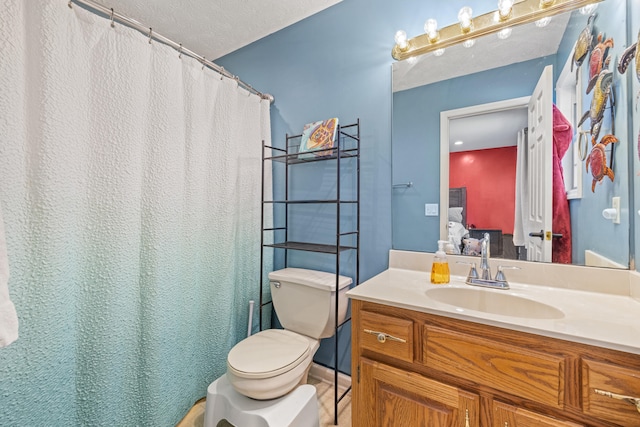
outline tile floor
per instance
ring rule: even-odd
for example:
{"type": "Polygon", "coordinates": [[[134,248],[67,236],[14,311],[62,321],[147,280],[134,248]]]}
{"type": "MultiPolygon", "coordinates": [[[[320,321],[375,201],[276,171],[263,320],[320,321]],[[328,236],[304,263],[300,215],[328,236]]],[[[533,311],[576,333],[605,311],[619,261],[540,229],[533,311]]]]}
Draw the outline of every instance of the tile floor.
{"type": "MultiPolygon", "coordinates": [[[[326,427],[333,426],[334,413],[333,415],[334,408],[333,401],[334,397],[333,384],[314,377],[309,376],[309,383],[316,387],[319,402],[320,420],[320,427],[326,427]]],[[[202,427],[203,425],[205,406],[205,399],[201,399],[196,403],[176,427],[202,427]]],[[[338,405],[338,427],[351,427],[351,393],[349,392],[338,405]]],[[[228,427],[233,427],[229,423],[228,427]]]]}

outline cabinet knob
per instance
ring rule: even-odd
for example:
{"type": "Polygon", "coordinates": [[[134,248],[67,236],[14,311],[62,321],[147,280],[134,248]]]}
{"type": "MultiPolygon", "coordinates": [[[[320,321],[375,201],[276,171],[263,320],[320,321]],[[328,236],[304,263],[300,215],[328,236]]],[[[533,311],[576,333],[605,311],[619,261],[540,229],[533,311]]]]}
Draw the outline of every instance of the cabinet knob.
{"type": "Polygon", "coordinates": [[[391,335],[383,332],[370,330],[371,329],[364,329],[364,332],[368,334],[376,335],[377,337],[377,341],[381,343],[384,343],[388,340],[404,343],[406,343],[406,340],[391,335]]]}

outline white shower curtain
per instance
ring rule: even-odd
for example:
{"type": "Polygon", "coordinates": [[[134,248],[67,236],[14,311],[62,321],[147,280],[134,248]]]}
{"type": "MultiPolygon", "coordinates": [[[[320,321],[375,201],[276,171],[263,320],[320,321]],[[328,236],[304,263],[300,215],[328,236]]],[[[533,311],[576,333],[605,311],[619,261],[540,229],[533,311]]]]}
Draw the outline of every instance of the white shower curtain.
{"type": "MultiPolygon", "coordinates": [[[[207,385],[224,372],[227,350],[246,334],[248,300],[259,298],[261,140],[270,140],[269,103],[238,88],[236,82],[220,76],[174,50],[121,25],[110,28],[109,21],[77,6],[69,8],[66,0],[4,0],[0,20],[0,188],[11,276],[8,286],[20,320],[20,339],[0,352],[0,425],[174,426],[198,398],[205,396],[207,385]]],[[[267,193],[271,187],[267,169],[267,193]]]]}

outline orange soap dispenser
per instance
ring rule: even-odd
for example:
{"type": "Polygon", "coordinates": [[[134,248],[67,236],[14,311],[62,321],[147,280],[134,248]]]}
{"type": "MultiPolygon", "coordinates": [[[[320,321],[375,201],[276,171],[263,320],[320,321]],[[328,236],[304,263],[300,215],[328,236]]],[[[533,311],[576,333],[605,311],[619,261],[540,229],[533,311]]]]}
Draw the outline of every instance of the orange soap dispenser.
{"type": "Polygon", "coordinates": [[[431,273],[431,284],[445,284],[449,283],[450,279],[450,274],[448,262],[446,254],[444,250],[444,245],[448,242],[443,240],[438,240],[438,249],[434,256],[431,273]]]}

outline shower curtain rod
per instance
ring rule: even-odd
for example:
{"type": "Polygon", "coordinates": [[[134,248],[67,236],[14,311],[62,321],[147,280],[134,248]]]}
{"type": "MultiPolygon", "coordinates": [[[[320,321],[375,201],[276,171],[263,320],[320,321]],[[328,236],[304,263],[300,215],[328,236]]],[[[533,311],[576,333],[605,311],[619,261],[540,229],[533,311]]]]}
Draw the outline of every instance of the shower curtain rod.
{"type": "Polygon", "coordinates": [[[114,9],[105,7],[90,0],[68,0],[68,7],[71,8],[73,3],[77,3],[101,12],[111,19],[112,23],[116,20],[129,26],[149,36],[149,40],[154,39],[172,47],[182,54],[190,56],[209,68],[223,76],[237,81],[238,85],[263,99],[268,100],[272,104],[275,98],[270,94],[260,92],[247,83],[243,82],[239,77],[230,73],[222,67],[188,49],[183,47],[182,44],[174,41],[153,31],[151,27],[148,27],[137,21],[114,11],[114,9]]]}

